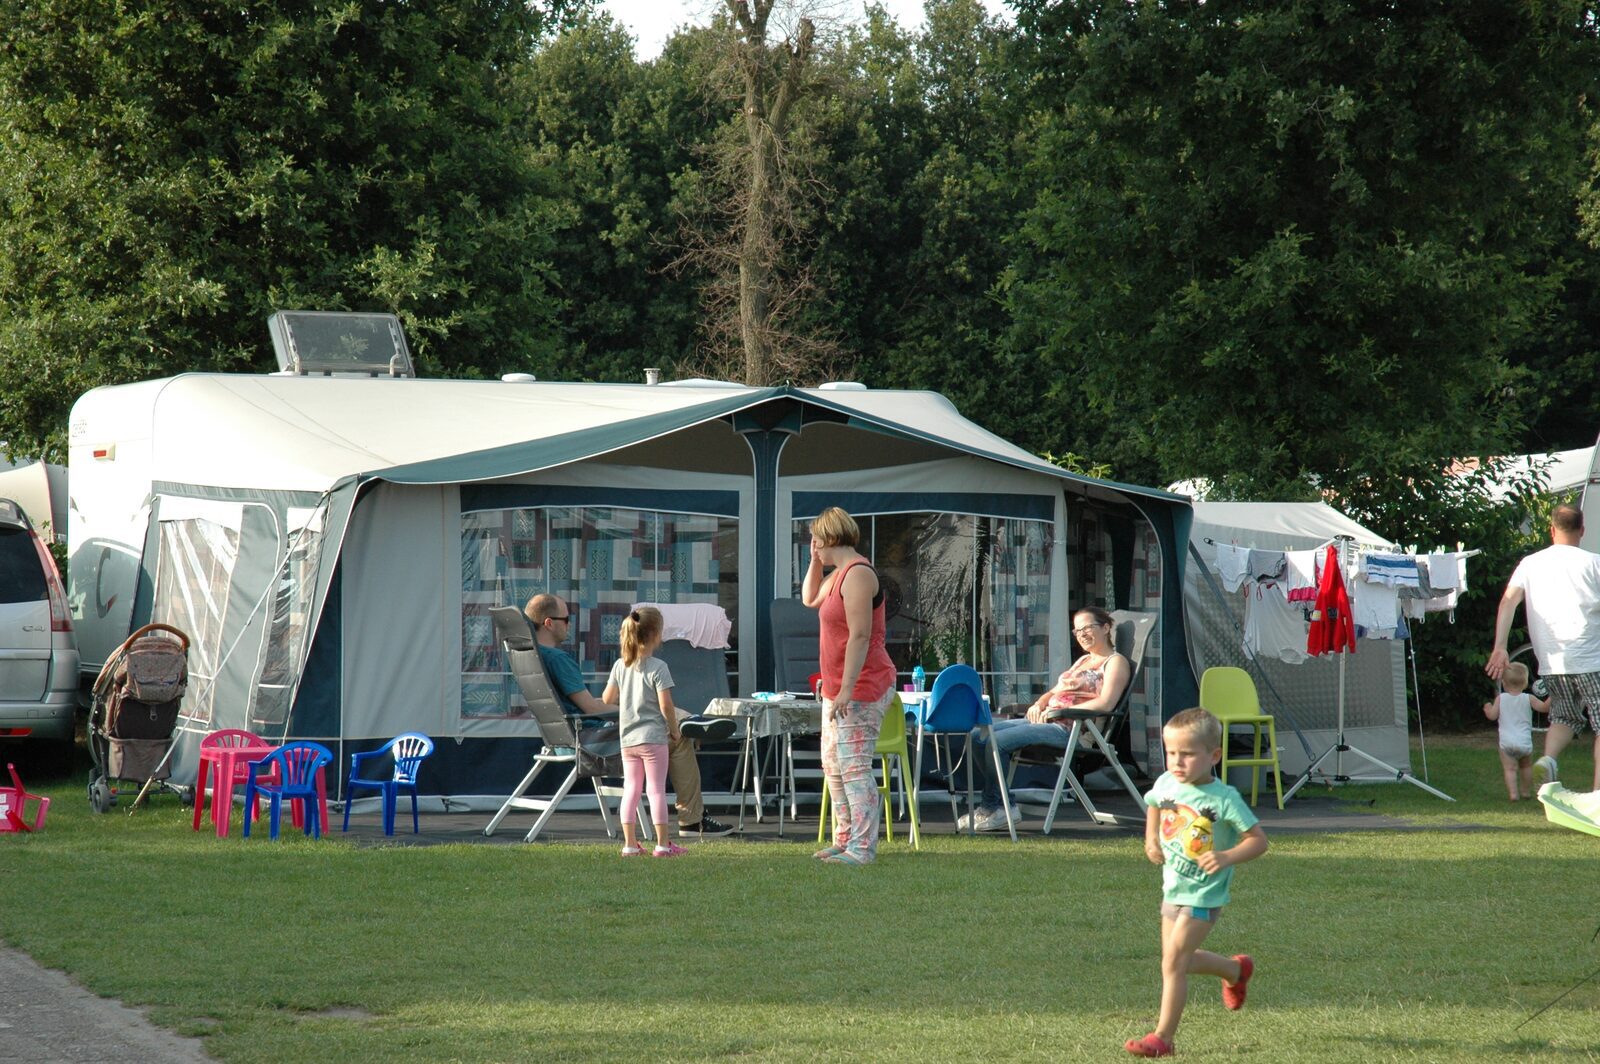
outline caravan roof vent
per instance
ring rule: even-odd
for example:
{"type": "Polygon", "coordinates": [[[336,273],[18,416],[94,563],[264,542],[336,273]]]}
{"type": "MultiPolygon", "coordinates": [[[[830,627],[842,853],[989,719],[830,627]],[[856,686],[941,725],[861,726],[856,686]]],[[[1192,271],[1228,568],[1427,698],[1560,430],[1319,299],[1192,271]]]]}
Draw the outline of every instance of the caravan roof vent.
{"type": "Polygon", "coordinates": [[[819,384],[818,389],[825,391],[864,391],[869,389],[864,383],[853,381],[830,381],[819,384]]]}
{"type": "Polygon", "coordinates": [[[280,371],[295,375],[336,375],[383,376],[412,378],[416,376],[402,328],[396,315],[384,313],[278,311],[269,316],[268,323],[280,371]]]}

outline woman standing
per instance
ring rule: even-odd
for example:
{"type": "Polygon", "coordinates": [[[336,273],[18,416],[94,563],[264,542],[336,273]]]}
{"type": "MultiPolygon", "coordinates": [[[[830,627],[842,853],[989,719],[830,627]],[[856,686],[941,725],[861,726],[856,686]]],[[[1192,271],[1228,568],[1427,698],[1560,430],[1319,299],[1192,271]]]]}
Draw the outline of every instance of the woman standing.
{"type": "Polygon", "coordinates": [[[831,863],[859,866],[874,861],[879,822],[879,792],[873,772],[873,758],[883,716],[892,699],[895,668],[886,651],[884,595],[873,567],[857,550],[859,526],[845,511],[836,507],[826,510],[811,523],[810,563],[802,586],[802,602],[819,611],[823,709],[821,756],[833,814],[833,844],[813,855],[831,863]],[[824,569],[833,570],[824,580],[824,569]]]}

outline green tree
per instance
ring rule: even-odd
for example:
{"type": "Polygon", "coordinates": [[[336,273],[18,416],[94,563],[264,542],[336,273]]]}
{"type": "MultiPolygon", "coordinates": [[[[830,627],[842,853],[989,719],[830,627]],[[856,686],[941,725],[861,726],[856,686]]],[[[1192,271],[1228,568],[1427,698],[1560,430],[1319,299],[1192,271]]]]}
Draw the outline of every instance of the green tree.
{"type": "Polygon", "coordinates": [[[1121,475],[1148,482],[1199,474],[1239,492],[1278,497],[1316,485],[1360,506],[1410,477],[1435,477],[1448,455],[1503,452],[1517,440],[1533,406],[1529,379],[1512,364],[1558,313],[1586,120],[1582,105],[1599,69],[1593,16],[1582,3],[1409,3],[1237,0],[1132,4],[1022,0],[1020,15],[1041,80],[1060,87],[1060,106],[1040,111],[1027,181],[1038,197],[1019,235],[1006,285],[1014,358],[1037,367],[1054,411],[1078,410],[1049,445],[1111,462],[1121,475]]]}
{"type": "Polygon", "coordinates": [[[558,191],[526,145],[511,137],[508,81],[563,1],[537,9],[519,0],[449,0],[417,5],[361,0],[124,5],[101,0],[0,0],[0,313],[0,435],[16,447],[59,457],[70,403],[87,387],[195,369],[246,370],[271,366],[263,319],[275,307],[390,310],[402,316],[421,361],[429,371],[462,376],[498,370],[507,357],[548,358],[558,340],[546,269],[558,191]]]}
{"type": "Polygon", "coordinates": [[[678,33],[661,56],[648,64],[635,61],[630,36],[607,15],[582,17],[540,49],[517,81],[525,137],[560,175],[568,213],[550,254],[552,282],[563,301],[561,350],[552,369],[562,379],[639,380],[643,366],[673,367],[694,345],[698,328],[698,289],[705,279],[693,272],[668,269],[677,255],[672,238],[678,222],[674,183],[695,173],[699,152],[726,116],[706,86],[706,32],[678,33]]]}

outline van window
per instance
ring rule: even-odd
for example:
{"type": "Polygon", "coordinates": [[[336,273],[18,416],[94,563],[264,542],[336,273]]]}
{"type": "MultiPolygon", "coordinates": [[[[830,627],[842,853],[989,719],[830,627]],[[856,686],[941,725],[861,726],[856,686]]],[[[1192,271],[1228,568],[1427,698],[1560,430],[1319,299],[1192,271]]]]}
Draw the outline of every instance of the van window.
{"type": "Polygon", "coordinates": [[[36,547],[30,534],[24,527],[0,527],[0,603],[30,602],[47,599],[48,591],[45,576],[36,547]]]}

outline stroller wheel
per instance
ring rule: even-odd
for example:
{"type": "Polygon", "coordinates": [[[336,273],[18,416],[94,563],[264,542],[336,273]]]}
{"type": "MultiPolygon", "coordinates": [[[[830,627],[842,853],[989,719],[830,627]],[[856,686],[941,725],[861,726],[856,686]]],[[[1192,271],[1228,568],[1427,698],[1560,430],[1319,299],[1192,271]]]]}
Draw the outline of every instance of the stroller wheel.
{"type": "Polygon", "coordinates": [[[115,796],[106,780],[102,779],[95,779],[89,786],[89,798],[92,808],[99,813],[106,813],[115,803],[115,796]]]}
{"type": "Polygon", "coordinates": [[[185,787],[176,789],[177,791],[180,807],[185,808],[189,808],[193,806],[195,799],[195,795],[194,788],[185,787]]]}

